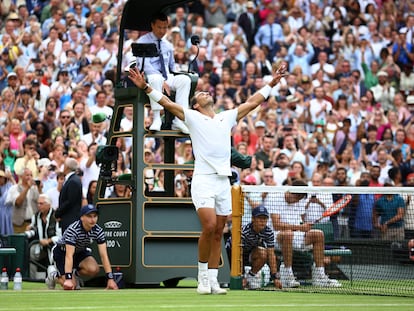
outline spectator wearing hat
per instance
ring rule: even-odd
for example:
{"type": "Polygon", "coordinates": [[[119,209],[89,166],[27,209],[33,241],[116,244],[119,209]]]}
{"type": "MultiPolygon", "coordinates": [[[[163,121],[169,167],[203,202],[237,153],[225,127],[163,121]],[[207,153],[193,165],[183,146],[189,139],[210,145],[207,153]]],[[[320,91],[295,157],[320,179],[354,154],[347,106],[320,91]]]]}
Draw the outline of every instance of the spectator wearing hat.
{"type": "Polygon", "coordinates": [[[250,289],[259,289],[262,285],[261,276],[259,272],[264,266],[266,263],[270,269],[270,279],[276,288],[282,288],[277,272],[277,261],[274,248],[275,246],[274,240],[275,241],[273,229],[267,225],[269,218],[269,213],[263,205],[259,205],[253,209],[251,214],[252,220],[243,226],[241,240],[242,238],[243,260],[243,267],[251,266],[251,269],[245,273],[246,283],[246,287],[250,289]]]}
{"type": "Polygon", "coordinates": [[[79,278],[81,276],[93,277],[98,274],[100,269],[96,261],[92,256],[90,248],[92,242],[95,241],[98,246],[98,250],[107,280],[107,284],[106,289],[119,289],[113,277],[111,265],[107,252],[107,248],[104,230],[97,224],[98,218],[98,209],[92,205],[85,205],[80,210],[80,219],[72,223],[57,242],[57,244],[53,251],[53,257],[57,268],[48,270],[48,275],[46,281],[49,289],[54,289],[57,282],[66,290],[80,289],[79,278]]]}
{"type": "Polygon", "coordinates": [[[55,171],[51,169],[52,167],[52,163],[49,158],[45,157],[38,160],[37,163],[39,172],[38,179],[41,183],[42,189],[42,193],[46,193],[48,190],[57,186],[56,173],[55,171]]]}
{"type": "Polygon", "coordinates": [[[20,83],[17,74],[13,71],[12,71],[8,73],[7,78],[7,86],[13,91],[15,95],[18,95],[19,93],[20,87],[20,83]]]}
{"type": "Polygon", "coordinates": [[[377,75],[378,79],[378,84],[370,89],[373,93],[376,102],[380,104],[385,113],[394,108],[393,103],[394,98],[396,93],[396,89],[390,85],[388,78],[389,77],[387,72],[380,70],[377,75]]]}

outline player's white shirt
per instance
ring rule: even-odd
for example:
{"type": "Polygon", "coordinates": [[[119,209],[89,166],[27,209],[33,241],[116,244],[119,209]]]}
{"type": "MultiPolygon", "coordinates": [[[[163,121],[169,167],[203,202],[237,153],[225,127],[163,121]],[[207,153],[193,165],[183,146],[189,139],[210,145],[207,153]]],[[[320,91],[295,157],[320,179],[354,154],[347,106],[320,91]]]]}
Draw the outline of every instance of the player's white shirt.
{"type": "Polygon", "coordinates": [[[302,222],[302,215],[305,214],[305,204],[304,200],[300,200],[299,202],[291,204],[287,203],[284,197],[285,193],[272,193],[272,197],[270,199],[269,194],[264,201],[264,205],[268,210],[269,214],[280,214],[280,221],[286,223],[293,225],[300,225],[302,222]]]}
{"type": "MultiPolygon", "coordinates": [[[[310,203],[307,209],[306,208],[305,218],[305,222],[313,223],[314,222],[320,218],[325,210],[323,208],[320,204],[316,203],[310,203]]],[[[325,193],[326,194],[321,193],[317,193],[316,196],[327,208],[333,204],[333,199],[332,195],[325,193]]],[[[318,222],[321,223],[325,223],[329,222],[329,217],[325,217],[318,222]]],[[[310,199],[310,195],[306,200],[306,202],[310,199]]]]}
{"type": "Polygon", "coordinates": [[[202,114],[195,110],[188,109],[184,109],[185,120],[184,121],[190,131],[190,135],[192,142],[195,159],[194,166],[194,174],[216,174],[224,176],[231,176],[230,153],[231,155],[231,129],[236,124],[238,109],[228,110],[217,114],[212,118],[202,114]]]}

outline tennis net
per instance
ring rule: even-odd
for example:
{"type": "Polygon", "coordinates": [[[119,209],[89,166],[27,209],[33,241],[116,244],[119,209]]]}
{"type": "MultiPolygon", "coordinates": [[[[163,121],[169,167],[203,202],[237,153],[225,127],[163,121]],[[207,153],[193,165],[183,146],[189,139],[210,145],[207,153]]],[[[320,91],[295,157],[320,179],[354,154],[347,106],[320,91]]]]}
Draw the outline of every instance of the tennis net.
{"type": "MultiPolygon", "coordinates": [[[[265,206],[271,215],[267,224],[273,228],[272,218],[278,214],[281,220],[296,223],[312,223],[321,217],[324,210],[347,194],[352,195],[352,199],[338,214],[323,218],[311,228],[323,230],[325,239],[324,261],[326,274],[331,278],[336,279],[343,285],[338,288],[321,288],[312,285],[313,250],[308,248],[293,250],[293,271],[300,287],[287,290],[317,292],[325,292],[406,296],[414,296],[414,252],[409,251],[410,240],[414,239],[414,193],[412,188],[396,187],[347,187],[265,186],[234,186],[232,190],[233,203],[232,222],[232,247],[229,253],[231,257],[231,288],[242,288],[242,282],[245,271],[241,238],[242,228],[252,220],[252,209],[259,205],[265,206]],[[300,194],[301,199],[297,203],[287,202],[289,194],[300,194]],[[387,229],[382,231],[376,224],[388,223],[387,229]],[[401,218],[397,214],[401,212],[400,206],[404,212],[401,218]]],[[[275,249],[278,265],[283,262],[283,255],[277,244],[275,249]]],[[[265,275],[262,288],[271,289],[269,280],[265,275]]]]}

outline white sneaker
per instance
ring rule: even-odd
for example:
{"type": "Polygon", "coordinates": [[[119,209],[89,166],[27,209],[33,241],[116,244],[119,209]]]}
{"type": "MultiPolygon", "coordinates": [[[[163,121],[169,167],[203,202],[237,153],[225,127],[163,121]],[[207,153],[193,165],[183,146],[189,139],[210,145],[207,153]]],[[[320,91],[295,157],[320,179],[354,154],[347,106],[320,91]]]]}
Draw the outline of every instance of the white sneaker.
{"type": "Polygon", "coordinates": [[[204,295],[207,294],[211,294],[211,288],[209,280],[208,273],[206,272],[207,273],[202,273],[198,275],[198,282],[197,293],[204,295]]]}
{"type": "Polygon", "coordinates": [[[176,130],[181,132],[185,134],[189,134],[189,131],[186,125],[180,120],[176,118],[175,117],[172,123],[172,130],[176,130]]]}
{"type": "Polygon", "coordinates": [[[46,284],[48,288],[49,289],[53,290],[56,286],[56,282],[58,274],[58,272],[55,266],[53,265],[49,265],[47,271],[47,275],[45,281],[46,284]]]}
{"type": "Polygon", "coordinates": [[[150,131],[160,131],[162,125],[162,121],[160,117],[156,118],[154,118],[152,123],[150,127],[149,128],[150,131]]]}
{"type": "Polygon", "coordinates": [[[73,270],[73,276],[76,282],[75,290],[80,290],[84,285],[83,281],[74,268],[73,270]]]}
{"type": "Polygon", "coordinates": [[[254,276],[249,273],[247,273],[246,276],[247,283],[247,287],[250,289],[257,289],[261,288],[261,277],[259,274],[255,274],[254,276]]]}
{"type": "Polygon", "coordinates": [[[219,295],[223,295],[227,294],[227,290],[220,287],[220,285],[217,280],[218,279],[210,279],[209,281],[211,289],[211,294],[219,295]]]}
{"type": "Polygon", "coordinates": [[[282,288],[295,288],[300,286],[300,284],[296,279],[293,273],[290,269],[284,267],[283,263],[280,267],[280,280],[282,284],[282,288]]]}
{"type": "Polygon", "coordinates": [[[317,272],[314,267],[312,274],[312,284],[313,286],[322,287],[341,287],[342,285],[335,279],[330,279],[325,273],[317,272]]]}

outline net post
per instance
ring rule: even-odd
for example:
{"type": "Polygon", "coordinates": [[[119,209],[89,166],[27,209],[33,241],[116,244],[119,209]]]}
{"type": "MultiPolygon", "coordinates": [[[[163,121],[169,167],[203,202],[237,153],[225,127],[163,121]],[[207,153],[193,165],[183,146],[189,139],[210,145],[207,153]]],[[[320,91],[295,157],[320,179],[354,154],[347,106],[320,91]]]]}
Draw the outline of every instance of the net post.
{"type": "Polygon", "coordinates": [[[230,289],[238,290],[242,289],[242,260],[241,239],[242,217],[243,213],[242,198],[242,188],[238,185],[234,185],[231,190],[232,194],[232,237],[231,260],[231,270],[230,285],[230,289]]]}

